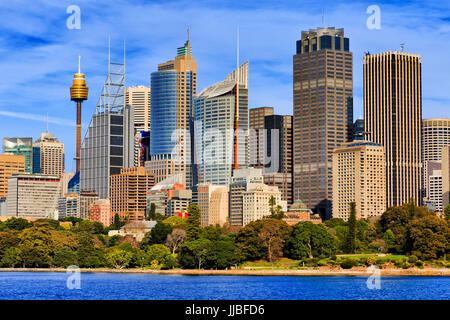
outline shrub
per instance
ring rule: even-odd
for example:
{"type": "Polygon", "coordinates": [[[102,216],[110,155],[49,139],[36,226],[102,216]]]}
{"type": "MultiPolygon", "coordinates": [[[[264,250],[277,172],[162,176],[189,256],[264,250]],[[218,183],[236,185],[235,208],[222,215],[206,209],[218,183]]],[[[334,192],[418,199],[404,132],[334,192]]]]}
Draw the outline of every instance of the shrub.
{"type": "Polygon", "coordinates": [[[423,268],[423,262],[421,261],[416,261],[415,264],[418,268],[423,268]]]}
{"type": "Polygon", "coordinates": [[[353,259],[345,259],[345,260],[341,262],[340,266],[342,267],[340,268],[346,269],[350,269],[358,264],[358,262],[353,259]]]}
{"type": "Polygon", "coordinates": [[[376,264],[377,260],[377,258],[375,257],[368,257],[366,261],[366,265],[370,266],[376,264]]]}
{"type": "Polygon", "coordinates": [[[418,261],[418,257],[414,255],[412,255],[408,258],[408,262],[414,264],[418,261]]]}
{"type": "Polygon", "coordinates": [[[317,264],[319,266],[328,266],[329,263],[328,262],[326,259],[322,259],[318,261],[317,264]]]}

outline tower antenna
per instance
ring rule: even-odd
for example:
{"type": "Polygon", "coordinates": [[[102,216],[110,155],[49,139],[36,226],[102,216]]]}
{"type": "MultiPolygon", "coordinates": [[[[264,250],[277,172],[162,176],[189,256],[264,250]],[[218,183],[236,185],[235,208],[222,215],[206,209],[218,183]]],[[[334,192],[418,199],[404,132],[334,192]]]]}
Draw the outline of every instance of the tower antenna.
{"type": "Polygon", "coordinates": [[[400,45],[401,51],[402,53],[404,51],[405,43],[401,43],[400,45]]]}
{"type": "Polygon", "coordinates": [[[322,8],[322,27],[324,27],[324,8],[322,8]]]}

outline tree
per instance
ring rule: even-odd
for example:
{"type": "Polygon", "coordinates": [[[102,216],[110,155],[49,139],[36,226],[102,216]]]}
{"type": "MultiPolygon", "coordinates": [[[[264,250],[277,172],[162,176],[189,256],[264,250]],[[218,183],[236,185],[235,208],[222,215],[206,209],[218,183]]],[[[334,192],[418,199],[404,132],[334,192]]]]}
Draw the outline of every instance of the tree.
{"type": "Polygon", "coordinates": [[[322,224],[317,225],[309,221],[297,223],[294,227],[290,237],[287,241],[284,250],[287,257],[298,260],[306,258],[328,258],[335,254],[336,248],[335,240],[322,224]]]}
{"type": "Polygon", "coordinates": [[[132,253],[128,251],[116,247],[108,250],[106,254],[106,259],[109,265],[110,265],[117,269],[122,269],[128,266],[130,263],[132,259],[132,253]]]}
{"type": "Polygon", "coordinates": [[[261,229],[259,234],[259,238],[263,245],[263,246],[267,248],[267,257],[269,262],[272,262],[278,259],[282,256],[282,251],[285,240],[281,237],[276,226],[272,224],[265,224],[261,229]]]}
{"type": "Polygon", "coordinates": [[[444,219],[448,221],[450,220],[450,204],[449,204],[445,207],[444,212],[444,219]]]}
{"type": "Polygon", "coordinates": [[[269,200],[270,211],[271,213],[271,218],[280,220],[283,218],[284,214],[281,206],[276,204],[276,200],[274,196],[272,195],[269,200]]]}
{"type": "Polygon", "coordinates": [[[148,242],[149,245],[158,244],[164,244],[166,240],[168,235],[172,232],[172,226],[164,223],[162,222],[157,222],[157,224],[151,229],[150,234],[150,238],[148,242]]]}
{"type": "Polygon", "coordinates": [[[253,221],[242,228],[234,238],[234,242],[239,249],[242,259],[252,261],[265,258],[268,259],[268,248],[265,242],[261,241],[260,233],[264,225],[273,225],[276,227],[279,237],[285,241],[287,240],[291,231],[291,227],[288,226],[286,222],[276,219],[262,219],[264,220],[253,221]]]}
{"type": "Polygon", "coordinates": [[[195,204],[191,204],[188,208],[188,215],[186,232],[187,234],[187,241],[191,241],[195,240],[199,238],[201,233],[200,220],[201,219],[200,210],[199,206],[195,204]]]}
{"type": "Polygon", "coordinates": [[[186,231],[182,229],[174,229],[171,234],[168,235],[165,244],[171,251],[173,255],[176,251],[183,243],[186,239],[186,231]]]}
{"type": "Polygon", "coordinates": [[[147,216],[147,220],[156,220],[156,207],[155,203],[151,203],[148,218],[147,216]]]}
{"type": "Polygon", "coordinates": [[[118,213],[115,213],[114,218],[113,227],[114,225],[114,230],[119,230],[123,225],[121,221],[120,217],[118,213]]]}
{"type": "Polygon", "coordinates": [[[172,216],[167,218],[162,221],[163,223],[171,225],[173,228],[174,229],[178,228],[179,229],[186,229],[187,225],[186,227],[187,220],[188,219],[177,216],[172,216]]]}
{"type": "Polygon", "coordinates": [[[89,268],[94,268],[102,266],[104,263],[104,258],[105,260],[103,249],[94,247],[94,242],[92,236],[88,234],[84,233],[79,236],[78,247],[76,254],[78,263],[80,267],[89,268]]]}
{"type": "Polygon", "coordinates": [[[214,241],[211,247],[208,252],[205,263],[209,268],[216,269],[224,269],[228,268],[236,263],[236,248],[235,244],[231,241],[225,241],[222,240],[218,241],[214,241]]]}
{"type": "Polygon", "coordinates": [[[180,256],[179,260],[180,264],[183,268],[196,268],[201,269],[203,264],[207,258],[209,250],[210,250],[212,243],[210,240],[202,238],[191,241],[186,241],[181,247],[180,252],[180,256]]]}
{"type": "Polygon", "coordinates": [[[409,252],[422,260],[438,259],[444,256],[450,252],[450,229],[447,222],[430,213],[429,215],[412,220],[408,226],[406,246],[406,252],[409,252]]]}
{"type": "Polygon", "coordinates": [[[355,253],[356,245],[356,226],[357,222],[356,217],[356,203],[354,202],[350,202],[350,213],[348,221],[348,230],[346,242],[346,252],[349,253],[355,253]]]}
{"type": "Polygon", "coordinates": [[[170,255],[171,253],[169,249],[165,246],[161,244],[156,244],[149,246],[146,252],[150,261],[154,261],[154,260],[158,261],[158,264],[164,264],[166,260],[166,257],[170,255]]]}
{"type": "Polygon", "coordinates": [[[15,247],[9,247],[4,253],[2,258],[1,259],[0,264],[4,267],[9,267],[14,268],[17,266],[21,265],[22,261],[20,254],[20,249],[19,249],[15,247]]]}
{"type": "Polygon", "coordinates": [[[393,249],[395,244],[395,236],[393,232],[389,229],[384,233],[383,237],[383,241],[384,240],[386,244],[386,248],[388,251],[393,249]]]}
{"type": "Polygon", "coordinates": [[[0,260],[1,258],[8,248],[14,247],[18,245],[20,241],[19,237],[13,232],[0,232],[0,260]]]}
{"type": "Polygon", "coordinates": [[[77,257],[75,252],[68,247],[62,247],[62,248],[55,252],[53,263],[55,266],[60,267],[66,268],[72,265],[77,265],[77,257]]]}
{"type": "Polygon", "coordinates": [[[13,217],[5,221],[5,227],[11,230],[15,230],[19,231],[23,230],[32,226],[33,224],[22,218],[17,218],[13,217]]]}

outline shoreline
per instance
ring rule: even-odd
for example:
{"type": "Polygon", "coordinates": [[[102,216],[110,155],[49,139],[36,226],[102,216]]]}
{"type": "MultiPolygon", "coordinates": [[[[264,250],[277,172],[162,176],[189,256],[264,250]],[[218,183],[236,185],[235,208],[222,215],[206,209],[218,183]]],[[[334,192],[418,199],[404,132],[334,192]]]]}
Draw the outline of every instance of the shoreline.
{"type": "MultiPolygon", "coordinates": [[[[83,273],[118,273],[141,274],[181,275],[190,275],[221,276],[225,275],[234,276],[364,276],[366,277],[374,273],[364,268],[355,268],[354,270],[334,269],[297,269],[247,270],[243,269],[219,270],[180,270],[182,269],[168,270],[136,269],[116,269],[101,268],[97,269],[79,269],[83,273]]],[[[450,276],[450,269],[446,268],[428,268],[420,269],[416,268],[406,269],[388,268],[390,269],[380,269],[380,276],[450,276]]],[[[0,272],[66,272],[68,269],[58,268],[0,268],[0,272]]]]}

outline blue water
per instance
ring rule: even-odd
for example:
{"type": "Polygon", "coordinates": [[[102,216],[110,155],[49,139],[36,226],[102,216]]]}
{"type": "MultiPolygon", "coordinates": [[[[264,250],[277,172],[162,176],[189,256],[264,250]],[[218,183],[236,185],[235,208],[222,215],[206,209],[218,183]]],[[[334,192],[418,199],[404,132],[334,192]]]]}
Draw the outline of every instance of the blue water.
{"type": "Polygon", "coordinates": [[[297,276],[194,276],[172,275],[128,274],[98,273],[81,273],[81,289],[68,289],[66,284],[69,274],[49,272],[0,272],[0,300],[9,299],[55,299],[59,300],[82,299],[101,299],[124,300],[132,299],[157,300],[171,299],[176,300],[207,300],[220,299],[243,300],[252,299],[259,300],[272,299],[276,300],[305,299],[362,299],[366,300],[377,299],[450,299],[450,277],[381,277],[381,289],[368,290],[366,283],[367,277],[319,277],[297,276]]]}

